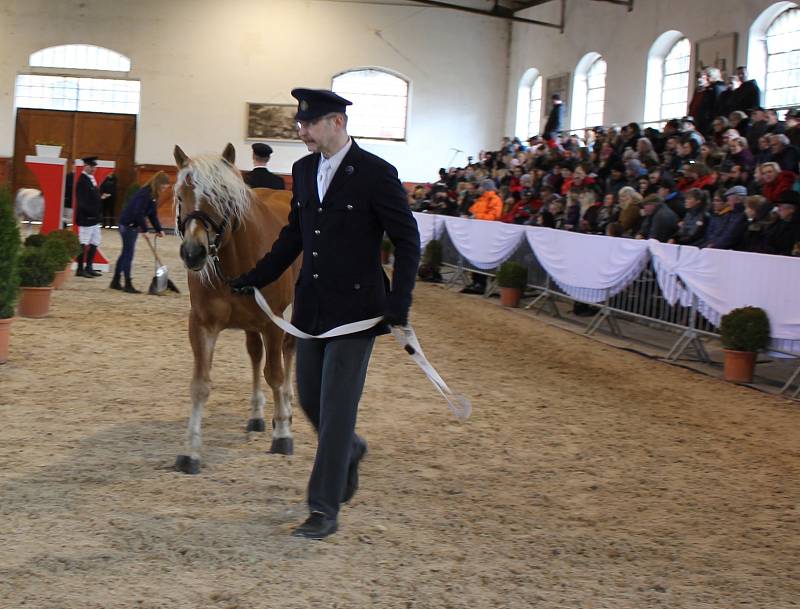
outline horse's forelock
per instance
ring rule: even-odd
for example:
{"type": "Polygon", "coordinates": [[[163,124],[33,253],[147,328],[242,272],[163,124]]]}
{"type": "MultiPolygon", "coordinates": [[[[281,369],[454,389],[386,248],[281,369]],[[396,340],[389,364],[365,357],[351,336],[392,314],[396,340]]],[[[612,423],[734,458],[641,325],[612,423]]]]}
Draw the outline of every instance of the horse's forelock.
{"type": "Polygon", "coordinates": [[[251,205],[250,191],[235,168],[220,157],[210,155],[192,158],[188,165],[180,170],[177,178],[178,186],[184,185],[194,190],[195,202],[204,201],[221,217],[227,217],[231,222],[235,219],[241,222],[251,205]]]}

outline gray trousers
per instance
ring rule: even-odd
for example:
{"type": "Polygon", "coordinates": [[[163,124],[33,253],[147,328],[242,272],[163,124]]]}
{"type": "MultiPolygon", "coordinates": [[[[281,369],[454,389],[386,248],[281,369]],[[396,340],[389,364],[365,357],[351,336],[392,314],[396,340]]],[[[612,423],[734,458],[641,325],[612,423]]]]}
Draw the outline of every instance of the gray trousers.
{"type": "Polygon", "coordinates": [[[299,339],[297,345],[297,379],[300,404],[318,433],[318,445],[314,464],[308,486],[308,503],[310,511],[322,512],[333,519],[337,516],[347,478],[351,452],[356,441],[355,428],[358,405],[362,392],[375,336],[344,337],[329,339],[299,339]]]}

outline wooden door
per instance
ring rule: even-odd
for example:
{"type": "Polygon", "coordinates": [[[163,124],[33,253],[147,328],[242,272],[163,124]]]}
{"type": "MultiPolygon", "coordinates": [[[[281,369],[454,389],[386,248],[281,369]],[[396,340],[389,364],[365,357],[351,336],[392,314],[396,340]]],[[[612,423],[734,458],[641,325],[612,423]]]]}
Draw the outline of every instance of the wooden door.
{"type": "Polygon", "coordinates": [[[19,109],[17,113],[14,162],[14,190],[22,187],[39,188],[36,179],[24,163],[25,155],[35,154],[35,143],[45,141],[61,143],[63,147],[61,157],[69,159],[67,170],[72,171],[72,160],[89,156],[116,162],[117,194],[115,215],[118,215],[124,202],[124,195],[135,179],[134,165],[136,122],[136,115],[45,110],[19,109]]]}

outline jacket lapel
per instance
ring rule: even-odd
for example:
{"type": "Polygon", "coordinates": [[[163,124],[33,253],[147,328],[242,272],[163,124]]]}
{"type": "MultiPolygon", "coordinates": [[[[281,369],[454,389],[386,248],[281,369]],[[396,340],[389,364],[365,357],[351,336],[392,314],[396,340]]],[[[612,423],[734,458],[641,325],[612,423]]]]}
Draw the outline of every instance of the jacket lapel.
{"type": "Polygon", "coordinates": [[[358,169],[357,165],[361,151],[354,140],[352,140],[352,145],[339,166],[325,194],[324,200],[327,200],[334,193],[342,188],[352,176],[356,174],[358,169]]]}
{"type": "Polygon", "coordinates": [[[320,204],[317,182],[317,172],[321,156],[319,153],[315,153],[312,160],[307,165],[308,169],[305,178],[305,184],[312,201],[316,203],[318,207],[320,204]]]}

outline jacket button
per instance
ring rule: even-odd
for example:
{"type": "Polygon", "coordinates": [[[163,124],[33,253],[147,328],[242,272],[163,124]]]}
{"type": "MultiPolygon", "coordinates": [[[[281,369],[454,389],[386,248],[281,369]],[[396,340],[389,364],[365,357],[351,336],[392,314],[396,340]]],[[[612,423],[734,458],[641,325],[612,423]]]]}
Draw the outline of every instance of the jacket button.
{"type": "Polygon", "coordinates": [[[314,251],[313,250],[312,255],[313,257],[317,257],[318,256],[318,252],[314,251]]]}
{"type": "Polygon", "coordinates": [[[347,204],[346,206],[347,210],[351,210],[353,209],[353,205],[351,204],[347,204]]]}
{"type": "Polygon", "coordinates": [[[359,283],[355,283],[353,287],[354,287],[355,290],[359,290],[361,286],[360,285],[359,283]]]}
{"type": "Polygon", "coordinates": [[[302,205],[302,204],[299,200],[297,203],[297,207],[301,207],[302,205]]]}
{"type": "Polygon", "coordinates": [[[320,235],[321,231],[318,229],[317,228],[314,232],[315,235],[320,235]]]}
{"type": "Polygon", "coordinates": [[[318,279],[319,275],[316,273],[312,275],[313,280],[314,279],[318,279]]]}
{"type": "Polygon", "coordinates": [[[317,213],[321,213],[323,212],[323,208],[321,207],[319,207],[317,211],[319,212],[317,213]]]}

